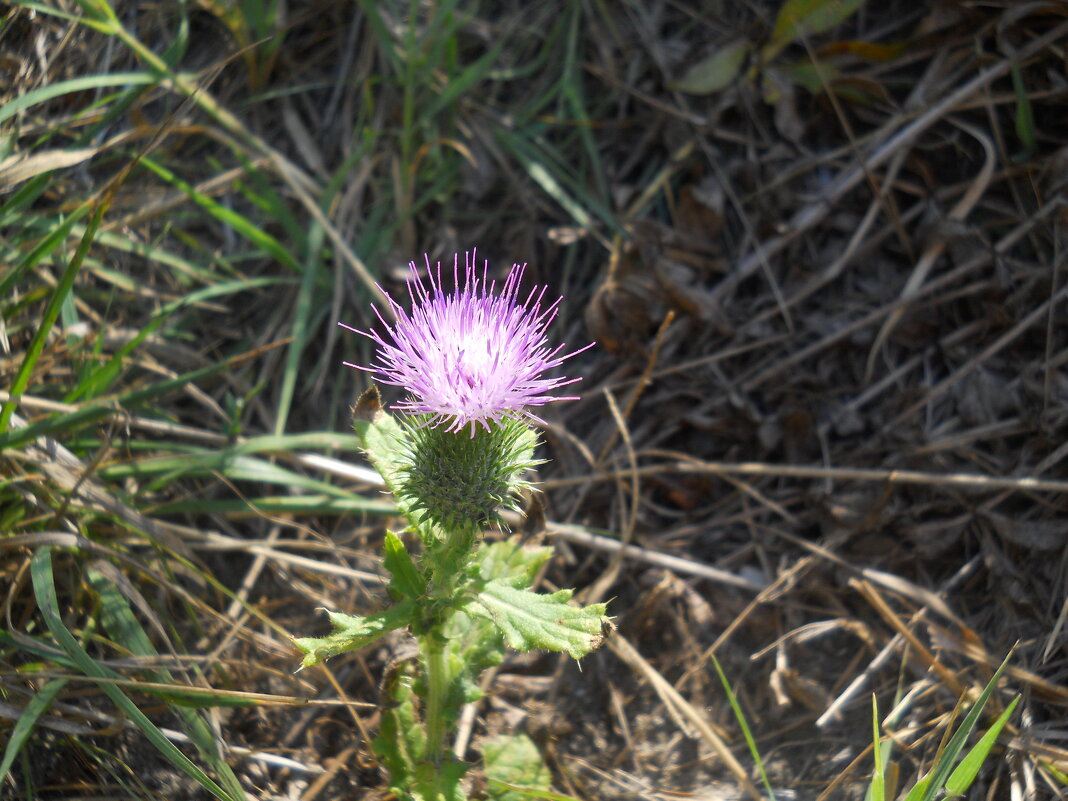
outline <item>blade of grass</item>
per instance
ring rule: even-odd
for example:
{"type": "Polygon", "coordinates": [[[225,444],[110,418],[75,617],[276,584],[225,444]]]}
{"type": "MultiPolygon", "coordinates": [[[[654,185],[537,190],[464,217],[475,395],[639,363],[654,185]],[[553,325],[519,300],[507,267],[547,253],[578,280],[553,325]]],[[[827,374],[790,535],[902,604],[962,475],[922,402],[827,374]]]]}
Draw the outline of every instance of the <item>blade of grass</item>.
{"type": "MultiPolygon", "coordinates": [[[[106,677],[106,670],[94,661],[65,626],[60,615],[52,571],[51,546],[44,546],[36,551],[31,561],[31,577],[35,596],[40,611],[51,634],[84,673],[91,677],[106,677]]],[[[182,753],[118,687],[106,682],[101,682],[97,685],[107,694],[125,716],[133,722],[168,761],[222,801],[239,801],[214,782],[203,770],[182,753]]]]}
{"type": "Polygon", "coordinates": [[[140,330],[137,334],[124,344],[102,365],[85,377],[64,399],[66,403],[72,403],[82,398],[93,398],[105,392],[120,373],[124,359],[128,356],[146,339],[165,323],[177,310],[211,299],[231,295],[251,288],[268,286],[286,282],[286,279],[264,278],[227,282],[206,287],[188,294],[183,298],[165,305],[155,312],[153,319],[140,330]]]}
{"type": "Polygon", "coordinates": [[[132,410],[141,404],[165,395],[204,378],[226,370],[263,352],[263,347],[250,352],[241,354],[158,383],[122,394],[110,402],[91,404],[75,411],[55,415],[30,424],[22,428],[0,434],[0,451],[25,444],[39,437],[61,432],[70,432],[77,428],[116,414],[124,410],[132,410]]]}
{"type": "MultiPolygon", "coordinates": [[[[10,394],[15,399],[21,396],[28,386],[31,376],[62,306],[72,287],[109,204],[107,201],[98,203],[76,251],[64,270],[55,289],[50,297],[38,327],[32,337],[11,387],[10,394]]],[[[0,435],[6,434],[13,413],[17,405],[17,399],[5,402],[0,410],[0,435]]]]}
{"type": "Polygon", "coordinates": [[[283,486],[343,499],[354,499],[358,497],[352,492],[283,468],[271,462],[226,451],[207,450],[151,458],[108,466],[100,470],[100,475],[111,480],[119,480],[129,477],[144,479],[153,479],[146,488],[150,491],[160,489],[180,477],[221,475],[233,481],[250,481],[283,486]]]}
{"type": "Polygon", "coordinates": [[[885,785],[884,764],[881,751],[881,740],[879,724],[879,716],[877,698],[873,692],[872,699],[873,754],[874,764],[873,772],[867,795],[870,801],[885,801],[885,785]]]}
{"type": "Polygon", "coordinates": [[[31,91],[0,106],[0,124],[22,111],[40,103],[68,94],[109,87],[137,85],[151,86],[159,83],[161,77],[145,72],[125,72],[81,77],[53,83],[31,91]]]}
{"type": "Polygon", "coordinates": [[[964,795],[975,779],[979,770],[986,760],[993,746],[1021,698],[1018,694],[1006,709],[983,736],[961,761],[954,770],[945,783],[946,797],[950,798],[964,795]]]}
{"type": "Polygon", "coordinates": [[[757,767],[770,800],[775,801],[775,795],[763,765],[762,759],[753,737],[745,716],[729,682],[717,658],[712,654],[711,659],[721,683],[725,691],[735,717],[739,724],[751,755],[757,767]]]}
{"type": "Polygon", "coordinates": [[[584,5],[575,3],[572,7],[572,17],[567,36],[563,71],[561,79],[561,91],[577,123],[576,128],[586,154],[586,161],[592,170],[598,198],[602,204],[611,198],[601,159],[600,152],[592,132],[592,122],[586,109],[586,105],[582,90],[582,76],[578,51],[584,5]]]}
{"type": "MultiPolygon", "coordinates": [[[[0,298],[7,296],[19,280],[63,243],[70,234],[75,223],[92,207],[88,204],[83,204],[74,210],[68,218],[55,226],[47,236],[43,239],[0,280],[0,298]]],[[[87,233],[83,230],[82,237],[87,233]]]]}
{"type": "Polygon", "coordinates": [[[473,87],[484,79],[491,71],[492,67],[507,43],[507,38],[500,37],[493,47],[475,61],[466,67],[456,76],[450,79],[442,92],[427,106],[422,109],[423,118],[433,119],[446,110],[454,108],[460,97],[468,93],[473,87]]]}
{"type": "Polygon", "coordinates": [[[316,495],[282,496],[247,496],[242,499],[205,500],[197,499],[165,503],[151,507],[151,513],[157,517],[190,512],[217,513],[232,515],[303,514],[342,515],[357,513],[384,515],[397,515],[396,506],[390,501],[382,501],[359,498],[337,498],[320,494],[316,495]]]}
{"type": "MultiPolygon", "coordinates": [[[[89,582],[101,600],[100,619],[105,629],[114,640],[125,647],[132,653],[142,656],[158,656],[158,652],[134,615],[127,601],[114,584],[99,571],[91,568],[88,572],[89,582]]],[[[186,733],[198,751],[219,777],[223,787],[236,799],[245,799],[245,793],[239,781],[223,757],[218,743],[211,729],[198,711],[179,704],[171,704],[172,709],[182,723],[186,733]]],[[[145,674],[153,681],[159,683],[174,683],[173,677],[167,669],[145,669],[145,674]]]]}
{"type": "MultiPolygon", "coordinates": [[[[975,728],[984,709],[1011,657],[1011,652],[999,667],[949,741],[929,775],[921,781],[925,788],[919,798],[923,801],[931,801],[943,787],[964,747],[967,739],[975,728]]],[[[906,801],[912,801],[915,788],[909,794],[906,801]]]]}
{"type": "Polygon", "coordinates": [[[58,693],[67,684],[67,680],[55,679],[46,683],[33,697],[17,720],[9,736],[0,765],[0,785],[4,784],[13,763],[32,733],[39,717],[48,709],[58,693]]]}
{"type": "Polygon", "coordinates": [[[195,187],[180,178],[169,169],[147,157],[142,159],[142,164],[158,176],[187,195],[190,199],[221,223],[230,227],[237,233],[297,273],[303,273],[302,266],[278,240],[254,224],[249,218],[219,203],[212,198],[197,191],[195,187]]]}
{"type": "Polygon", "coordinates": [[[496,138],[521,163],[528,174],[550,197],[568,213],[576,224],[587,229],[592,227],[593,219],[587,209],[591,210],[613,233],[629,237],[612,214],[604,205],[594,198],[567,172],[568,168],[561,167],[554,163],[553,149],[544,145],[538,146],[524,137],[499,127],[495,132],[496,138]]]}
{"type": "Polygon", "coordinates": [[[279,394],[275,420],[275,435],[283,435],[285,429],[300,371],[304,347],[309,338],[316,285],[320,273],[321,261],[319,257],[325,231],[316,223],[312,229],[296,303],[294,309],[290,343],[288,347],[279,394]]]}

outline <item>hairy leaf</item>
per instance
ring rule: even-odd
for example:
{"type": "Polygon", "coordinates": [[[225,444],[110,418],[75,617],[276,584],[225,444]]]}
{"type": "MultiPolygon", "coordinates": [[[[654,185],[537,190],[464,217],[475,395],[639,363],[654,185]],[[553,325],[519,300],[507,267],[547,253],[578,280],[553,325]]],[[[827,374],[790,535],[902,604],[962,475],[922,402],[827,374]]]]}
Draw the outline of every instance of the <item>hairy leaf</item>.
{"type": "Polygon", "coordinates": [[[385,567],[392,577],[389,586],[390,590],[396,597],[409,599],[413,601],[417,600],[426,593],[426,583],[407,551],[404,544],[394,532],[387,530],[383,548],[385,554],[384,563],[385,567]]]}
{"type": "Polygon", "coordinates": [[[544,563],[552,557],[552,547],[530,547],[522,546],[515,537],[507,541],[483,545],[476,557],[482,578],[487,581],[500,580],[506,581],[514,587],[527,588],[532,584],[537,573],[544,563]]]}
{"type": "Polygon", "coordinates": [[[406,600],[398,603],[386,610],[367,616],[353,616],[326,610],[335,631],[323,638],[296,638],[293,642],[305,653],[301,668],[312,667],[327,658],[360,648],[376,640],[390,631],[410,624],[413,620],[416,610],[413,602],[406,600]]]}
{"type": "Polygon", "coordinates": [[[603,641],[603,626],[608,622],[605,616],[606,604],[600,603],[581,608],[568,605],[573,591],[563,590],[547,595],[516,588],[506,581],[496,580],[487,583],[466,609],[470,613],[490,619],[502,634],[508,646],[523,651],[538,649],[566,652],[577,660],[599,647],[603,641]]]}
{"type": "Polygon", "coordinates": [[[489,781],[487,792],[492,801],[520,801],[530,796],[509,789],[506,785],[515,786],[535,792],[545,792],[551,789],[551,773],[534,742],[526,734],[514,734],[484,739],[481,744],[485,776],[489,781]]]}

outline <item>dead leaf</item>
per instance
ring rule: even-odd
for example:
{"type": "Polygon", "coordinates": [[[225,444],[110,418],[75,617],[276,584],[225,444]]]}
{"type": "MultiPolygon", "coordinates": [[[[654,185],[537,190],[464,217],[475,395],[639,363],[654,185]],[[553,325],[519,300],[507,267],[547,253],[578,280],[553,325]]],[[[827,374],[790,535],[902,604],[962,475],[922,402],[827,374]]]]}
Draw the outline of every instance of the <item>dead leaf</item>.
{"type": "Polygon", "coordinates": [[[72,150],[49,150],[28,154],[17,154],[0,161],[0,190],[12,188],[17,184],[41,174],[75,165],[88,160],[100,151],[97,147],[72,150]]]}

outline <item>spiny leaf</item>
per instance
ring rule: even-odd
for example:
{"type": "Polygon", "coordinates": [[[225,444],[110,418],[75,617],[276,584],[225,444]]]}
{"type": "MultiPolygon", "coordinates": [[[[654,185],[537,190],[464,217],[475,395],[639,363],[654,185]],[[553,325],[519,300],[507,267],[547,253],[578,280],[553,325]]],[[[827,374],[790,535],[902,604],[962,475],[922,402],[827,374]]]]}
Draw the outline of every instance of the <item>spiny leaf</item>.
{"type": "Polygon", "coordinates": [[[567,652],[572,658],[579,659],[599,647],[603,641],[603,626],[608,622],[605,616],[606,604],[600,603],[581,608],[568,605],[572,590],[563,590],[547,595],[516,588],[506,581],[497,580],[486,583],[475,599],[466,607],[469,613],[490,619],[502,633],[508,646],[523,651],[538,649],[567,652]]]}
{"type": "Polygon", "coordinates": [[[482,578],[487,581],[499,580],[506,581],[515,587],[526,588],[530,586],[542,565],[552,557],[552,547],[530,547],[521,545],[515,537],[508,540],[483,545],[476,556],[482,578]]]}
{"type": "Polygon", "coordinates": [[[412,602],[407,600],[396,604],[381,612],[366,616],[352,616],[327,610],[334,631],[325,637],[319,638],[297,638],[293,641],[305,654],[301,664],[302,668],[311,667],[330,657],[360,648],[376,640],[390,631],[407,625],[412,622],[416,609],[412,602]]]}

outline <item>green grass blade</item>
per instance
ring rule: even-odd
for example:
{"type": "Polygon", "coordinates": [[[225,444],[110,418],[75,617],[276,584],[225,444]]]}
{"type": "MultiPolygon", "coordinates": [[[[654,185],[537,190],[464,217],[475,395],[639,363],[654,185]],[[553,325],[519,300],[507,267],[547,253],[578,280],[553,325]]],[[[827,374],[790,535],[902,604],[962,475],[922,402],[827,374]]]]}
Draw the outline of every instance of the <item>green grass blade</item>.
{"type": "Polygon", "coordinates": [[[14,761],[29,738],[40,716],[48,709],[58,693],[68,682],[63,679],[53,679],[44,685],[42,689],[36,693],[24,709],[11,732],[0,765],[0,785],[4,784],[11,767],[14,761]]]}
{"type": "Polygon", "coordinates": [[[294,310],[291,332],[292,340],[288,347],[275,419],[275,435],[280,435],[284,433],[301,369],[302,357],[305,345],[309,338],[314,304],[316,285],[320,269],[318,254],[321,248],[324,235],[322,227],[316,223],[310,236],[307,257],[294,310]]]}
{"type": "Polygon", "coordinates": [[[226,370],[243,360],[243,356],[236,356],[152,385],[120,395],[110,403],[91,404],[75,411],[55,415],[18,429],[0,434],[0,450],[19,446],[38,438],[60,432],[70,432],[77,428],[113,415],[123,409],[132,410],[137,406],[207,377],[226,370]]]}
{"type": "Polygon", "coordinates": [[[576,224],[584,228],[592,227],[593,219],[587,209],[593,212],[614,233],[629,237],[609,209],[591,195],[568,171],[574,168],[560,161],[551,148],[536,145],[524,137],[500,128],[494,133],[502,145],[514,155],[534,181],[559,205],[564,209],[576,224]]]}
{"type": "Polygon", "coordinates": [[[159,83],[159,76],[143,72],[128,72],[89,76],[62,81],[39,88],[12,100],[0,107],[0,124],[22,111],[40,103],[68,94],[101,88],[136,85],[150,86],[159,83]]]}
{"type": "Polygon", "coordinates": [[[72,212],[68,218],[54,227],[48,235],[43,239],[0,280],[0,298],[6,297],[20,279],[63,243],[71,232],[75,222],[89,210],[89,204],[84,204],[72,212]]]}
{"type": "Polygon", "coordinates": [[[357,498],[351,491],[300,474],[268,461],[227,451],[205,450],[161,456],[111,466],[100,472],[103,477],[113,480],[119,480],[132,476],[143,480],[152,479],[147,489],[153,491],[172,482],[179,477],[199,477],[219,474],[233,481],[249,481],[288,487],[343,499],[357,498]]]}
{"type": "Polygon", "coordinates": [[[561,80],[561,93],[569,106],[577,124],[576,129],[586,155],[586,160],[592,171],[598,198],[602,203],[610,199],[608,182],[604,173],[600,151],[593,135],[593,123],[587,110],[582,88],[583,73],[578,52],[583,10],[582,4],[573,4],[572,9],[572,17],[567,36],[563,74],[561,80]]]}
{"type": "Polygon", "coordinates": [[[1014,160],[1027,160],[1035,151],[1037,146],[1034,115],[1020,69],[1017,65],[1013,65],[1011,74],[1013,87],[1017,102],[1015,124],[1015,131],[1023,149],[1022,153],[1015,157],[1014,160]]]}
{"type": "Polygon", "coordinates": [[[241,499],[228,499],[214,500],[196,499],[171,502],[152,507],[151,512],[156,516],[190,513],[244,515],[283,514],[345,515],[356,513],[383,515],[397,515],[397,508],[392,501],[367,499],[359,497],[349,498],[340,498],[317,494],[292,496],[247,496],[241,499]]]}
{"type": "MultiPolygon", "coordinates": [[[[75,253],[69,261],[49,299],[39,325],[32,337],[10,390],[12,398],[19,398],[27,387],[34,368],[43,350],[49,334],[58,317],[63,304],[73,287],[74,282],[109,204],[102,202],[97,206],[75,253]]],[[[0,414],[0,435],[6,433],[17,402],[13,400],[4,404],[0,414]]]]}
{"type": "Polygon", "coordinates": [[[927,789],[931,784],[931,777],[927,776],[917,782],[917,783],[909,792],[903,801],[920,801],[925,796],[927,789]]]}
{"type": "MultiPolygon", "coordinates": [[[[51,546],[45,546],[36,551],[31,561],[31,578],[39,609],[49,630],[60,645],[88,677],[107,678],[105,669],[94,661],[64,625],[59,612],[58,602],[52,573],[51,546]]],[[[131,720],[154,746],[177,768],[181,770],[221,801],[239,801],[226,792],[172,743],[122,690],[108,682],[99,682],[98,687],[107,694],[125,716],[131,720]]]]}
{"type": "Polygon", "coordinates": [[[719,662],[713,653],[711,659],[727,696],[733,712],[741,728],[750,753],[756,764],[770,801],[775,801],[775,795],[763,765],[762,759],[742,709],[719,662]]]}
{"type": "Polygon", "coordinates": [[[930,775],[930,780],[922,797],[922,801],[932,801],[939,790],[943,787],[964,747],[967,740],[975,728],[984,709],[1011,657],[1011,653],[1003,662],[972,707],[947,745],[945,750],[940,756],[930,775]]]}
{"type": "Polygon", "coordinates": [[[868,794],[870,801],[885,801],[885,782],[884,765],[882,757],[878,707],[876,695],[872,694],[873,753],[874,767],[868,794]]]}
{"type": "Polygon", "coordinates": [[[979,770],[984,763],[997,739],[1020,699],[1018,694],[1006,709],[979,741],[959,763],[945,783],[946,797],[950,798],[964,795],[975,779],[979,770]]]}
{"type": "Polygon", "coordinates": [[[493,65],[508,41],[506,37],[500,37],[494,46],[474,62],[462,70],[459,75],[450,78],[446,86],[439,96],[423,110],[424,119],[433,119],[447,109],[452,109],[457,101],[490,73],[493,65]]]}
{"type": "Polygon", "coordinates": [[[303,272],[301,265],[277,239],[260,228],[244,215],[219,203],[212,198],[198,191],[190,184],[162,165],[147,157],[142,157],[141,164],[146,167],[162,179],[184,193],[195,203],[206,211],[219,222],[231,227],[237,233],[297,273],[303,272]]]}
{"type": "Polygon", "coordinates": [[[50,179],[48,174],[36,176],[20,185],[0,206],[0,229],[20,220],[19,215],[32,205],[48,187],[50,179]]]}
{"type": "MultiPolygon", "coordinates": [[[[183,277],[209,285],[218,283],[219,278],[218,274],[174,253],[166,251],[147,243],[127,238],[111,231],[103,231],[98,234],[97,244],[137,256],[171,269],[183,277]]],[[[129,276],[120,272],[113,270],[109,271],[118,279],[125,278],[128,282],[129,276]]],[[[95,267],[102,272],[109,272],[107,267],[95,267]]]]}
{"type": "MultiPolygon", "coordinates": [[[[158,652],[134,615],[126,599],[112,582],[97,570],[89,569],[88,574],[90,583],[101,599],[101,621],[105,629],[114,640],[135,654],[143,656],[157,656],[158,652]]],[[[172,710],[181,721],[187,734],[201,755],[217,774],[226,790],[236,799],[245,799],[245,793],[238,779],[222,755],[213,732],[198,711],[178,704],[172,704],[172,710]]],[[[175,683],[171,673],[165,669],[147,669],[143,672],[151,681],[161,683],[175,683]]]]}
{"type": "Polygon", "coordinates": [[[180,309],[204,301],[237,293],[255,286],[266,286],[281,283],[288,283],[287,279],[265,277],[258,279],[251,279],[227,282],[203,288],[165,305],[155,312],[154,318],[133,337],[125,343],[102,365],[85,377],[65,398],[65,402],[73,403],[82,398],[93,398],[105,392],[120,373],[125,358],[130,354],[148,337],[167,321],[171,314],[180,309]]]}

